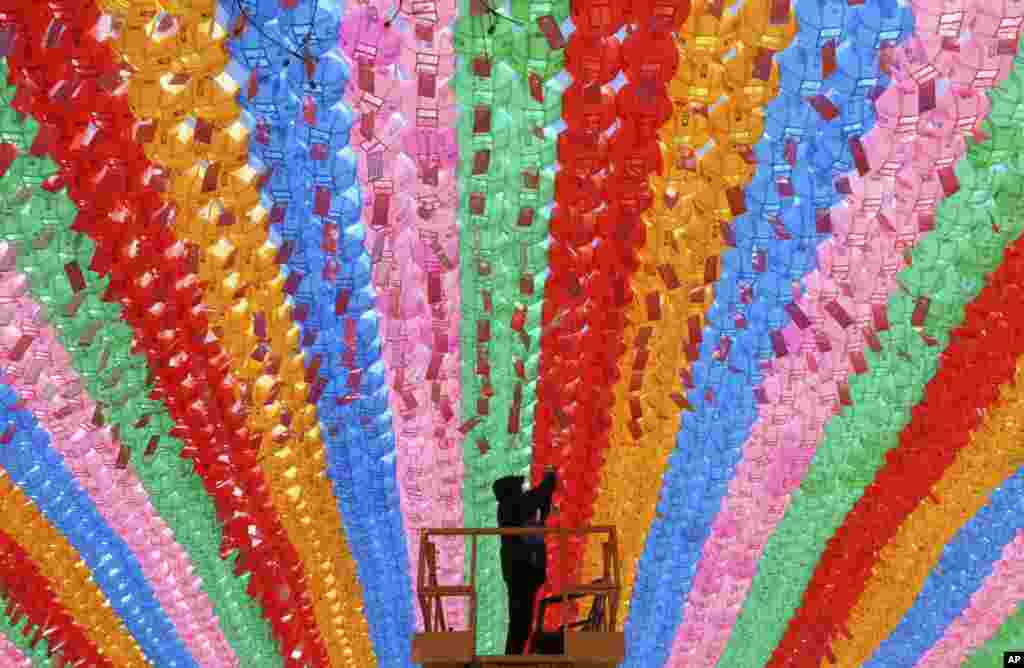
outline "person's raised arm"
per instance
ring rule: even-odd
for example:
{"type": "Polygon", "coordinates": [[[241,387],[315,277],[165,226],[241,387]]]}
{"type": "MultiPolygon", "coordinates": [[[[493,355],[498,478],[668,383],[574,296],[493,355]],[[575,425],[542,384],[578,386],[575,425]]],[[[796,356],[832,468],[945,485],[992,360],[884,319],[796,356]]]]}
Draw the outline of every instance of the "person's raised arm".
{"type": "Polygon", "coordinates": [[[545,522],[551,510],[551,501],[552,495],[557,483],[557,475],[553,467],[548,466],[545,471],[545,476],[541,484],[525,493],[522,503],[525,516],[529,517],[539,510],[541,514],[541,521],[545,522]]]}

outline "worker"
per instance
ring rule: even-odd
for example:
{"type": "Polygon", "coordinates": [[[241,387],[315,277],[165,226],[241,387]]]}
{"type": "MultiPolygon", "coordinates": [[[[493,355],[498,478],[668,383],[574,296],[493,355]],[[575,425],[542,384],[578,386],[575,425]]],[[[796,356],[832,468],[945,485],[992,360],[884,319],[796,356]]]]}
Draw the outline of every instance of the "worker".
{"type": "MultiPolygon", "coordinates": [[[[546,552],[543,534],[528,536],[502,536],[501,555],[502,572],[508,590],[509,608],[509,625],[505,655],[522,654],[532,630],[534,604],[536,596],[546,580],[546,552]]],[[[543,527],[551,511],[553,494],[557,481],[555,469],[549,466],[545,470],[544,479],[537,488],[530,490],[524,476],[506,476],[493,483],[493,490],[498,502],[497,520],[499,528],[518,528],[543,527]]]]}

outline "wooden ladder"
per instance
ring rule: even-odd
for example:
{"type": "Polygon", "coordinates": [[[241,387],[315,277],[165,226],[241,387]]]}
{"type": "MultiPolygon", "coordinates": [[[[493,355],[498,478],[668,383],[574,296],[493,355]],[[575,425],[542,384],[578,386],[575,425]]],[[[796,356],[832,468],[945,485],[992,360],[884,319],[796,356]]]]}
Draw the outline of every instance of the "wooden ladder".
{"type": "Polygon", "coordinates": [[[471,617],[471,629],[474,624],[476,606],[475,579],[476,545],[474,540],[472,555],[472,568],[470,582],[466,585],[439,585],[437,574],[437,547],[429,538],[425,531],[421,538],[421,557],[419,561],[418,575],[420,604],[423,615],[425,632],[448,632],[452,630],[446,622],[442,599],[447,596],[468,597],[470,601],[471,617]]]}

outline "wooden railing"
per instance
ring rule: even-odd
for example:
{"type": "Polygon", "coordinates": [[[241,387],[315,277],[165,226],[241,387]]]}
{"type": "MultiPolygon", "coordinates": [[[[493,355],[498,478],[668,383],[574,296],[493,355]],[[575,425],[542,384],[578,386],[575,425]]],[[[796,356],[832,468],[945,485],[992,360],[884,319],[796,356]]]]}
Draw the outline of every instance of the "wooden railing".
{"type": "Polygon", "coordinates": [[[422,529],[421,534],[417,592],[424,619],[424,634],[416,634],[420,645],[419,653],[437,657],[426,662],[443,666],[446,661],[485,664],[505,663],[522,665],[553,664],[571,664],[581,661],[566,655],[560,656],[477,656],[475,643],[477,608],[476,581],[479,538],[485,536],[521,536],[554,534],[558,536],[560,573],[563,586],[559,593],[562,625],[567,627],[571,624],[569,599],[572,595],[592,595],[605,598],[606,613],[599,629],[602,633],[588,634],[615,636],[620,592],[621,573],[616,530],[614,526],[589,526],[574,528],[534,528],[422,529]],[[567,559],[569,535],[604,534],[608,537],[602,545],[603,576],[592,584],[570,583],[567,559]],[[458,585],[441,585],[437,579],[437,547],[431,537],[471,536],[469,582],[458,585]],[[468,598],[470,604],[469,629],[457,633],[448,627],[444,615],[443,600],[450,597],[468,598]],[[440,634],[449,634],[452,640],[446,641],[440,634]],[[451,643],[452,651],[445,649],[447,642],[451,643]]]}

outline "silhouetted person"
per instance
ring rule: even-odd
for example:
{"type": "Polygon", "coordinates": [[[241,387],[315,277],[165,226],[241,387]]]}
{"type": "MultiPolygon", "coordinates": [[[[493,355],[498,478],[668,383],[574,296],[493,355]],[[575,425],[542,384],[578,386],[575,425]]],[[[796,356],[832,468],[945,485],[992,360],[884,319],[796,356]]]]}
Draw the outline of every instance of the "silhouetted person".
{"type": "MultiPolygon", "coordinates": [[[[505,655],[522,654],[531,631],[534,601],[546,578],[546,553],[543,535],[530,536],[502,536],[501,555],[502,570],[509,597],[509,627],[505,655]]],[[[547,467],[543,481],[537,488],[526,490],[524,476],[507,476],[496,481],[492,486],[498,501],[498,528],[520,528],[543,527],[551,509],[551,498],[558,479],[553,468],[547,467]]]]}

